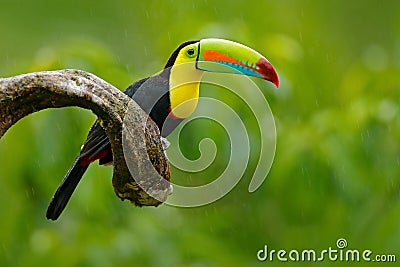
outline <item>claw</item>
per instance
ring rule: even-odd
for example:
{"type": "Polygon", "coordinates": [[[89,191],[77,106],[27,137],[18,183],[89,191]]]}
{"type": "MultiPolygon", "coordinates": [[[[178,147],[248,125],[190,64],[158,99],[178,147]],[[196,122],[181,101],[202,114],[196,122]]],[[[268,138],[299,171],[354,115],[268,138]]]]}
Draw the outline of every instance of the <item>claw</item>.
{"type": "Polygon", "coordinates": [[[166,138],[162,137],[161,136],[161,140],[164,152],[166,150],[167,150],[170,145],[170,143],[166,138]]]}

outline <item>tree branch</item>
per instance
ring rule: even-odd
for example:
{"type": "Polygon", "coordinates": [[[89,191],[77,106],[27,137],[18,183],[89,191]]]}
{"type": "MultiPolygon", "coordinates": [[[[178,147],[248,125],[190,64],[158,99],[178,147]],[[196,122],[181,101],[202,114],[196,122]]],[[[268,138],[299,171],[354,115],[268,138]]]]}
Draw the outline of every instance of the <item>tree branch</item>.
{"type": "Polygon", "coordinates": [[[113,184],[115,193],[123,200],[127,199],[139,206],[157,206],[166,200],[170,190],[169,183],[170,176],[168,163],[161,144],[159,131],[157,126],[133,100],[110,84],[92,74],[77,70],[62,70],[26,74],[8,78],[0,79],[0,139],[7,130],[20,119],[34,112],[49,108],[56,108],[70,106],[77,106],[91,110],[97,115],[100,122],[109,137],[112,148],[114,163],[113,184]]]}

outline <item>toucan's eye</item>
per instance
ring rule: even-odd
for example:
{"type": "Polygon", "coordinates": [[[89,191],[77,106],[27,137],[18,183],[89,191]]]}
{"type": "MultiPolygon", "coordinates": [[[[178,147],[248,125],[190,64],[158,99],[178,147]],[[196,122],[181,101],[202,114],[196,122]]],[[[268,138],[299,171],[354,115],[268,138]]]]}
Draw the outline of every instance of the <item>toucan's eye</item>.
{"type": "Polygon", "coordinates": [[[195,54],[195,49],[191,48],[186,51],[188,52],[186,52],[189,57],[193,57],[195,54]]]}

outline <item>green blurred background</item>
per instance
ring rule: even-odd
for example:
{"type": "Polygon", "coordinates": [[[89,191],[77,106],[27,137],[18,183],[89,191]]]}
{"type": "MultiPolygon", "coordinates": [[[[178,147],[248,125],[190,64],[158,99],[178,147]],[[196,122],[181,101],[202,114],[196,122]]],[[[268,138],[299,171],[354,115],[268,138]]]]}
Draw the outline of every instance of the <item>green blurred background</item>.
{"type": "MultiPolygon", "coordinates": [[[[257,157],[257,149],[252,149],[251,163],[240,183],[223,199],[203,207],[186,209],[167,206],[136,208],[116,198],[111,185],[112,167],[91,166],[59,221],[51,222],[44,219],[47,205],[58,184],[74,159],[95,117],[90,111],[73,108],[46,110],[25,118],[12,127],[0,141],[0,266],[267,266],[283,265],[278,262],[258,262],[256,252],[266,244],[271,249],[318,249],[336,248],[337,238],[346,238],[350,249],[370,249],[376,254],[395,254],[399,262],[400,232],[400,6],[398,1],[172,1],[45,1],[0,0],[0,78],[35,71],[69,68],[82,69],[93,73],[122,89],[137,79],[150,75],[160,70],[173,50],[183,41],[208,37],[232,39],[254,48],[266,56],[276,67],[281,79],[279,91],[263,81],[254,81],[263,88],[274,115],[277,127],[277,150],[275,160],[267,179],[259,190],[251,194],[247,190],[257,157]]],[[[181,144],[186,155],[193,159],[199,156],[197,145],[200,138],[210,136],[220,147],[227,141],[219,126],[209,127],[202,120],[186,128],[181,144]]],[[[227,162],[223,150],[208,172],[219,172],[227,162]]],[[[346,266],[351,264],[327,261],[320,263],[291,263],[297,266],[346,266]]],[[[182,172],[173,169],[176,179],[185,176],[182,172]]],[[[246,111],[243,107],[242,116],[251,120],[246,111]]]]}

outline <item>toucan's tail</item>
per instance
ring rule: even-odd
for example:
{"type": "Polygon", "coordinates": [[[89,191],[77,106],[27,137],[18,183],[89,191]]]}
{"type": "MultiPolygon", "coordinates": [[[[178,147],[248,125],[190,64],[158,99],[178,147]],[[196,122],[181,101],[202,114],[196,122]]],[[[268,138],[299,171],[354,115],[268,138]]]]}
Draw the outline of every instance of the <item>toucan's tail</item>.
{"type": "Polygon", "coordinates": [[[71,196],[82,177],[89,165],[81,165],[79,161],[81,160],[79,155],[75,160],[72,166],[67,173],[63,179],[57,190],[54,195],[48,207],[46,215],[47,219],[57,220],[60,215],[66,206],[71,196]]]}

